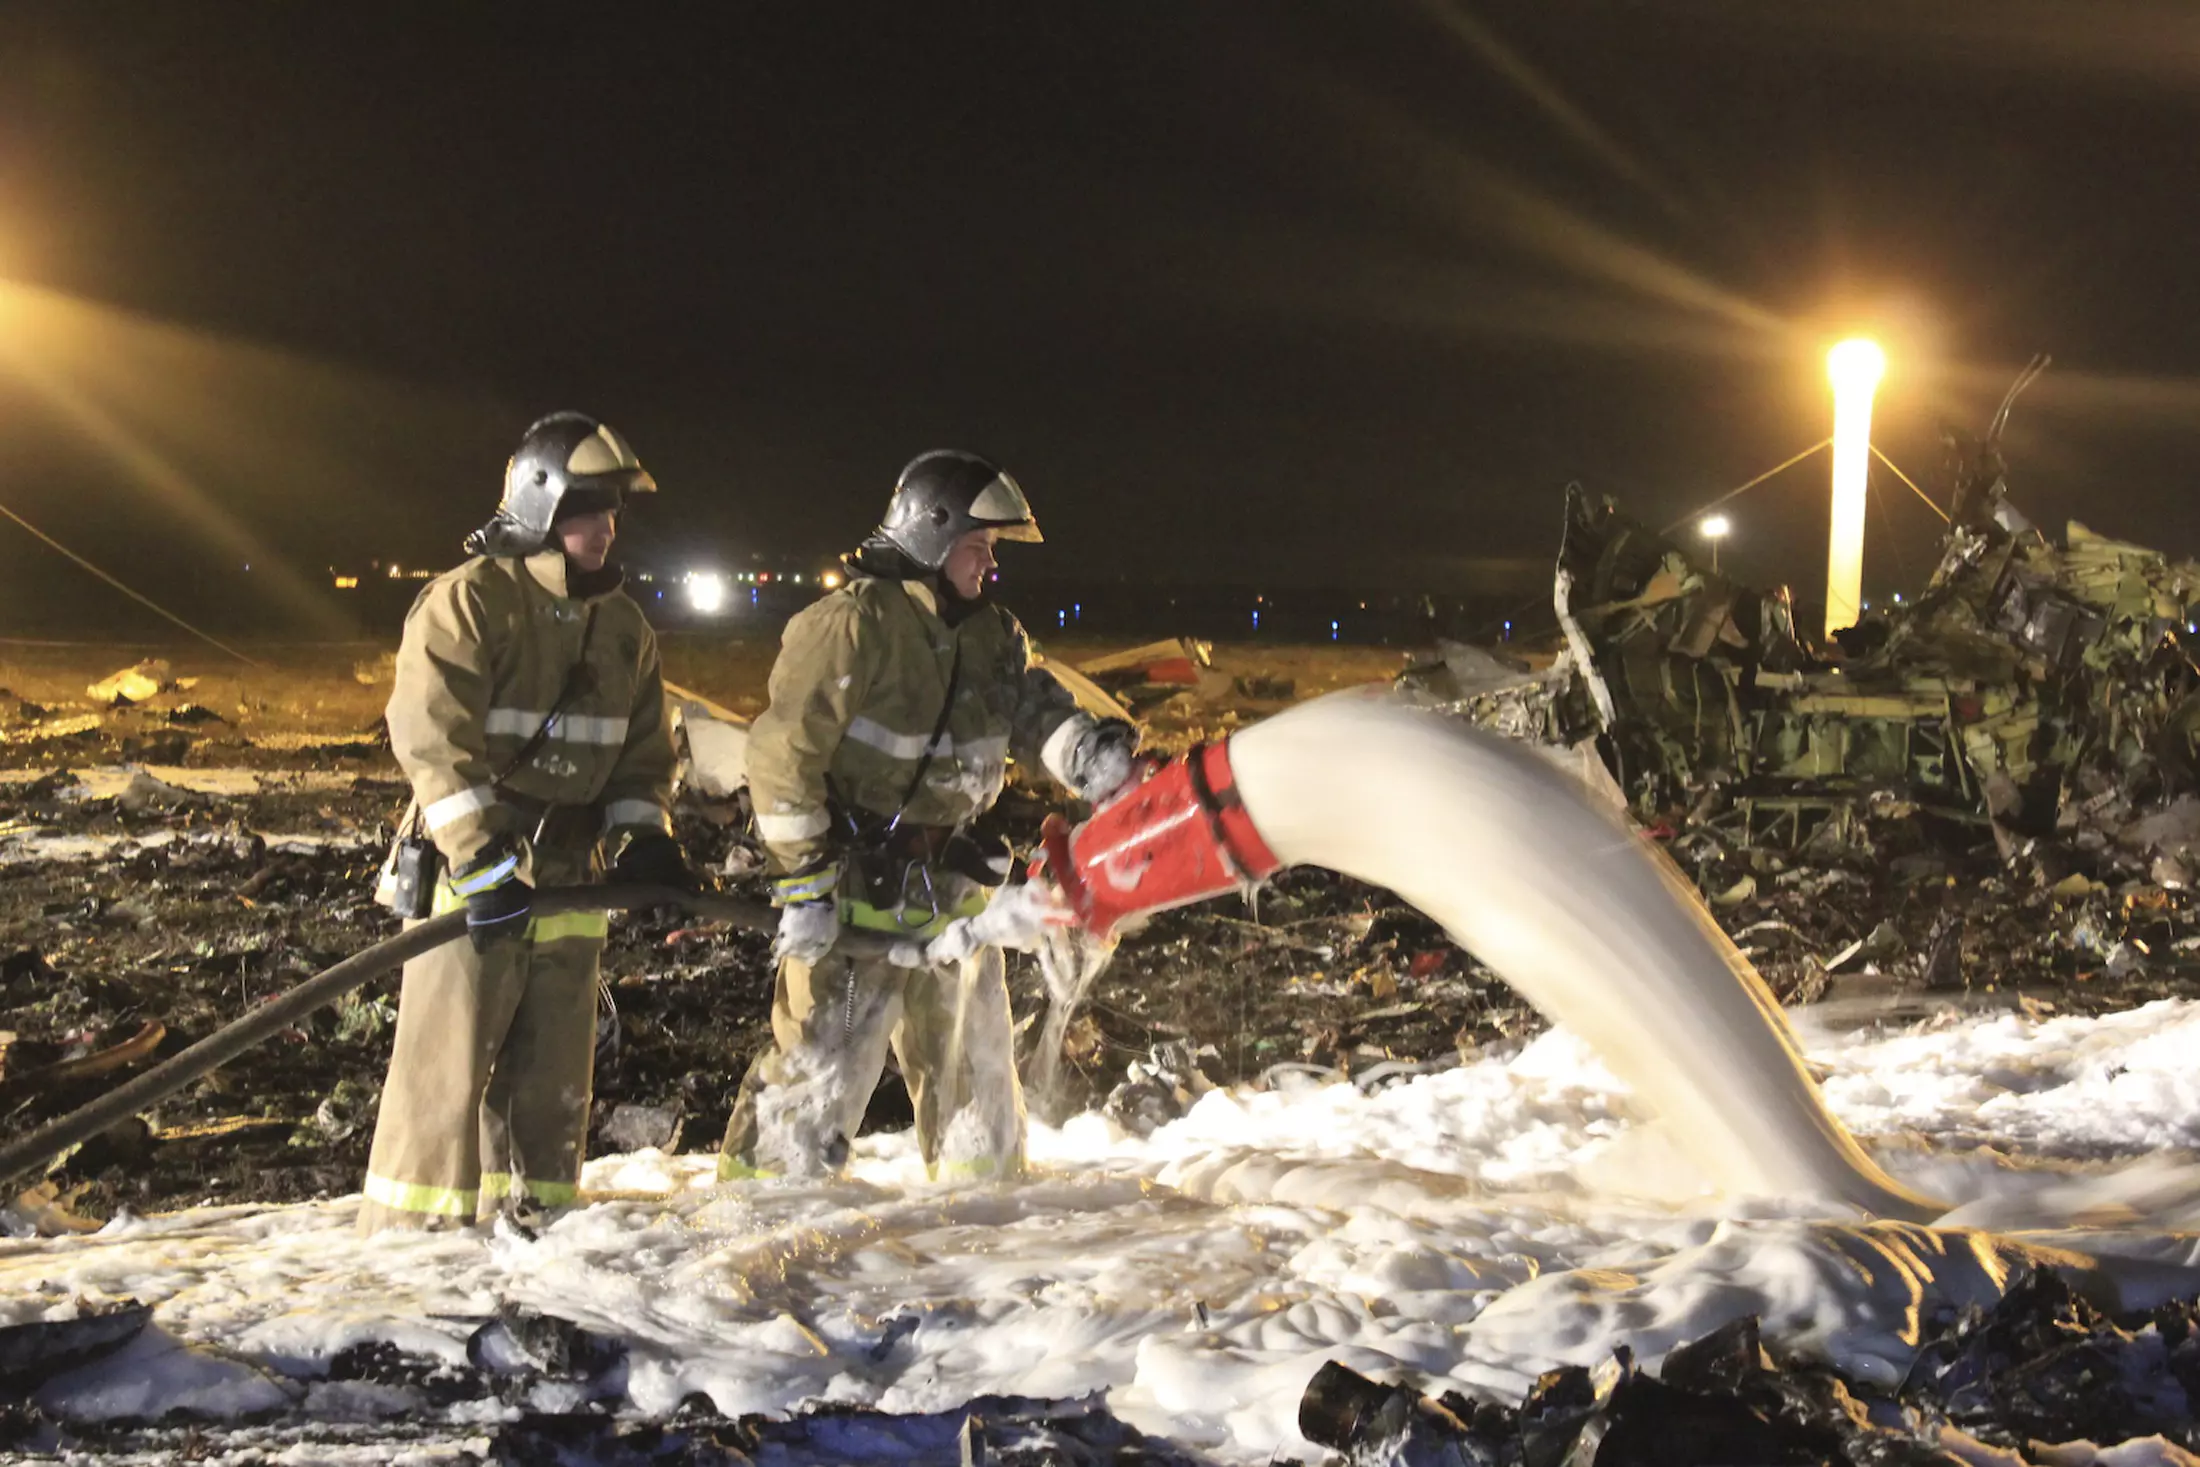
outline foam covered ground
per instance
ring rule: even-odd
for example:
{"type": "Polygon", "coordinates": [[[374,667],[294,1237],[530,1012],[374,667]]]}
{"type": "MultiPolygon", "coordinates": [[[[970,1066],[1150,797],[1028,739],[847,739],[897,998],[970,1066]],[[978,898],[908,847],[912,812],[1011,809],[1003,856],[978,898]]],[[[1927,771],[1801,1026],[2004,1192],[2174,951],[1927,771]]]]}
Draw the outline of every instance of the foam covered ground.
{"type": "Polygon", "coordinates": [[[503,1304],[521,1303],[631,1342],[622,1410],[660,1415],[698,1391],[727,1413],[796,1411],[820,1401],[933,1411],[988,1393],[1064,1398],[1095,1391],[1138,1427],[1240,1462],[1316,1454],[1294,1427],[1300,1391],[1324,1359],[1512,1402],[1548,1366],[1599,1361],[1624,1342],[1646,1362],[1742,1313],[1760,1314],[1768,1342],[1834,1361],[1863,1380],[1898,1380],[1933,1309],[1993,1299],[2019,1262],[2059,1261],[2102,1302],[2133,1308],[2199,1289],[2200,1170],[2184,1158],[2200,1116],[2190,1056],[2200,1044],[2200,1004],[2168,1002],[2105,1018],[2040,1020],[1989,1012],[1888,1031],[1804,1031],[1834,1108],[1902,1180],[1961,1204],[1940,1226],[1864,1222],[1764,1200],[1707,1197],[1667,1139],[1633,1120],[1619,1084],[1566,1032],[1367,1095],[1345,1083],[1207,1095],[1182,1119],[1140,1139],[1091,1114],[1033,1135],[1036,1174],[1021,1183],[954,1190],[927,1186],[906,1135],[865,1138],[848,1178],[825,1184],[711,1182],[711,1157],[639,1154],[592,1163],[586,1183],[599,1197],[538,1235],[354,1236],[355,1199],[292,1207],[220,1207],[115,1222],[93,1236],[0,1242],[0,1324],[69,1316],[91,1302],[132,1297],[156,1305],[155,1326],[117,1356],[46,1382],[39,1406],[67,1419],[153,1418],[175,1409],[224,1418],[284,1408],[338,1422],[421,1417],[426,1403],[405,1388],[324,1380],[331,1357],[366,1340],[460,1363],[469,1332],[503,1304]]]}

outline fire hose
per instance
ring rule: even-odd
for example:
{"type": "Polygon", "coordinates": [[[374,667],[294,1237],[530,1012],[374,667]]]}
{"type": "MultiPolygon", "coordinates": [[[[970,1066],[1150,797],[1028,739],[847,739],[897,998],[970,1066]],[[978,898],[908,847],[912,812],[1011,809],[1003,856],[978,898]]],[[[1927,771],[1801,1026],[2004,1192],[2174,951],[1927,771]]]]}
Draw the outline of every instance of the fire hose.
{"type": "MultiPolygon", "coordinates": [[[[153,1105],[314,1012],[412,959],[465,936],[465,913],[461,910],[428,919],[376,944],[306,980],[93,1101],[0,1148],[0,1195],[11,1195],[15,1184],[68,1150],[153,1105]]],[[[755,931],[771,931],[778,914],[766,905],[726,896],[641,885],[547,887],[535,893],[531,910],[537,917],[572,912],[674,907],[755,931]]],[[[901,941],[884,935],[848,930],[839,935],[838,948],[851,953],[884,955],[901,941]]]]}

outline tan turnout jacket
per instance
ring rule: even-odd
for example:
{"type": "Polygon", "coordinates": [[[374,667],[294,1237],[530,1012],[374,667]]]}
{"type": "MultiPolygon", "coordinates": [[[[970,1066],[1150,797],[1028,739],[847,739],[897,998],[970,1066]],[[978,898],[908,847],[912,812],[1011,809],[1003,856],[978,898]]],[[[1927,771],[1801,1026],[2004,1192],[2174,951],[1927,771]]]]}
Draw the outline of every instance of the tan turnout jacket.
{"type": "Polygon", "coordinates": [[[567,596],[564,556],[554,549],[527,557],[477,557],[428,583],[407,616],[387,714],[394,755],[412,785],[419,815],[452,870],[462,869],[499,835],[532,836],[544,805],[600,807],[603,834],[640,826],[666,830],[674,764],[654,635],[634,601],[616,589],[583,600],[567,596]],[[548,734],[497,790],[496,781],[555,706],[573,666],[585,656],[587,671],[548,734]]]}
{"type": "Polygon", "coordinates": [[[769,684],[770,705],[753,725],[747,751],[748,780],[760,835],[776,875],[801,871],[834,849],[830,804],[889,820],[899,809],[937,722],[959,654],[954,710],[903,818],[908,823],[953,828],[988,810],[1002,791],[1008,758],[1042,763],[1060,779],[1069,743],[1089,722],[1060,683],[1032,662],[1027,636],[1013,615],[996,605],[979,607],[951,629],[939,616],[933,588],[920,582],[858,576],[790,620],[769,684]]]}

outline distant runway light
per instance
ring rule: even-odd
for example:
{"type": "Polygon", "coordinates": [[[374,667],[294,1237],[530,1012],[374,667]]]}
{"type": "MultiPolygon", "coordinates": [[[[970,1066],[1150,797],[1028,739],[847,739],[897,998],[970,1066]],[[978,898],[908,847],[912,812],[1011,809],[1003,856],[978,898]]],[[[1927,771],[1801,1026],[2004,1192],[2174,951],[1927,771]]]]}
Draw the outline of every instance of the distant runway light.
{"type": "Polygon", "coordinates": [[[684,595],[691,609],[703,615],[713,615],[723,610],[728,599],[728,586],[724,577],[714,572],[692,572],[686,577],[684,595]]]}

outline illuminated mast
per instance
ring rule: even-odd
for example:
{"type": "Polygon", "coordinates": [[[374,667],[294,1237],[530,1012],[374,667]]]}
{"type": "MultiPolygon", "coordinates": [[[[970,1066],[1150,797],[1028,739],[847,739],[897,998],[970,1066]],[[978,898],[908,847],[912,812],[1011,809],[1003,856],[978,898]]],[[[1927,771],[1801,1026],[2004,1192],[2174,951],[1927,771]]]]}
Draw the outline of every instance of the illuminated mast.
{"type": "Polygon", "coordinates": [[[1830,350],[1827,363],[1835,404],[1832,456],[1831,519],[1825,604],[1824,638],[1830,643],[1836,631],[1856,624],[1861,610],[1861,571],[1866,509],[1866,487],[1870,454],[1870,424],[1873,395],[1885,368],[1884,354],[1875,343],[1862,338],[1843,341],[1830,350]]]}

